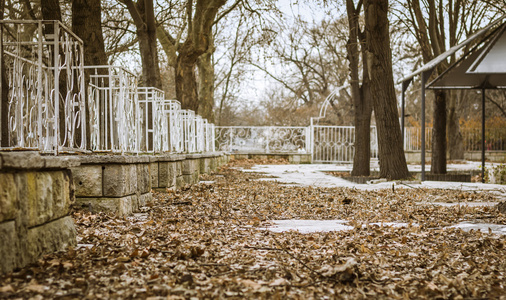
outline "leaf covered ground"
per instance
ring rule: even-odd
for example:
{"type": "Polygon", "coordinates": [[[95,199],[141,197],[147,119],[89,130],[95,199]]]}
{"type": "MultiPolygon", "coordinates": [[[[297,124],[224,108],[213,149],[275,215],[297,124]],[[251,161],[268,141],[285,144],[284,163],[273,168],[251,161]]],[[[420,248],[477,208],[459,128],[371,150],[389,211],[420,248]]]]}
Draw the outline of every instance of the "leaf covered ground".
{"type": "Polygon", "coordinates": [[[257,181],[262,175],[242,172],[230,166],[251,166],[251,161],[235,162],[210,175],[202,176],[203,183],[175,192],[154,193],[154,202],[133,217],[122,218],[76,210],[73,214],[77,226],[79,247],[46,256],[33,265],[0,277],[0,298],[50,299],[184,299],[217,298],[236,299],[249,298],[272,299],[375,299],[482,299],[487,298],[506,299],[506,236],[445,227],[463,221],[485,220],[489,223],[506,224],[506,216],[493,207],[437,206],[429,202],[475,202],[496,200],[492,194],[444,190],[404,189],[369,191],[350,189],[288,186],[269,181],[257,181]],[[278,219],[345,219],[355,230],[302,234],[294,231],[275,233],[265,229],[278,219]],[[400,222],[410,224],[404,227],[370,225],[376,222],[400,222]]]}

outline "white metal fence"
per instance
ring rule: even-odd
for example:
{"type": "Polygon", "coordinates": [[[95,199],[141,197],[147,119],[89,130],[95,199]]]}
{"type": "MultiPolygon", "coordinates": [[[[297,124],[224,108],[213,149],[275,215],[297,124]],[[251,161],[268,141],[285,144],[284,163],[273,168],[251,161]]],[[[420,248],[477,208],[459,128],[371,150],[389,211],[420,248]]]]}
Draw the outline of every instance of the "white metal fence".
{"type": "Polygon", "coordinates": [[[6,147],[36,149],[45,152],[54,152],[86,148],[86,124],[84,91],[83,48],[82,41],[60,22],[56,21],[17,21],[1,20],[0,25],[0,63],[5,71],[3,75],[7,80],[1,84],[2,90],[1,125],[1,146],[6,147]]]}
{"type": "Polygon", "coordinates": [[[284,153],[311,152],[311,148],[309,127],[292,127],[258,126],[226,126],[228,127],[216,126],[216,143],[218,151],[244,152],[255,153],[284,153]]]}
{"type": "MultiPolygon", "coordinates": [[[[506,151],[506,128],[485,128],[485,146],[487,151],[506,151]]],[[[462,128],[461,131],[463,141],[464,151],[481,151],[481,129],[476,129],[462,128]]],[[[421,151],[421,128],[417,127],[406,127],[404,135],[404,149],[407,151],[421,151]]],[[[425,132],[426,150],[430,151],[432,148],[432,128],[428,127],[425,132]]]]}
{"type": "Polygon", "coordinates": [[[0,142],[2,148],[17,149],[29,149],[55,153],[63,151],[103,151],[125,153],[191,153],[215,150],[215,136],[214,125],[189,110],[182,110],[179,101],[166,100],[164,92],[152,87],[138,87],[137,77],[123,68],[114,66],[83,66],[83,48],[82,41],[58,21],[0,21],[0,62],[3,67],[5,80],[1,81],[0,142]]]}

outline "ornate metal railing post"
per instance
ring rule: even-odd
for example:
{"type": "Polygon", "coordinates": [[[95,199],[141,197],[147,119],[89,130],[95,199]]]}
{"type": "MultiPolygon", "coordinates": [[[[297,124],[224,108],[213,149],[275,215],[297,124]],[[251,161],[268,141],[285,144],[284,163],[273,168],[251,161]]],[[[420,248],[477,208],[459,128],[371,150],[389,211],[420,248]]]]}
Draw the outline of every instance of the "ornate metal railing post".
{"type": "Polygon", "coordinates": [[[2,83],[2,146],[39,150],[45,152],[51,152],[57,154],[61,151],[86,150],[85,101],[84,97],[85,89],[83,71],[83,52],[82,41],[59,21],[1,20],[2,34],[1,39],[3,72],[6,76],[2,83]]]}

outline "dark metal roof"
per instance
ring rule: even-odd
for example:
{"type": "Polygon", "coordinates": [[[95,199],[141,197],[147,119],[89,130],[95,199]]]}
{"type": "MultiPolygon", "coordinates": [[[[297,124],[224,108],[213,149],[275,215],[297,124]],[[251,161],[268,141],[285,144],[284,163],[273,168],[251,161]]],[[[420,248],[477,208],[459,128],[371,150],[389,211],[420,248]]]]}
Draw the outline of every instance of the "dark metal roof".
{"type": "MultiPolygon", "coordinates": [[[[491,23],[489,25],[473,34],[463,42],[450,48],[450,49],[436,57],[414,72],[402,79],[401,82],[410,81],[416,76],[424,72],[431,71],[440,63],[448,57],[452,55],[459,50],[475,41],[476,39],[481,37],[491,30],[490,29],[499,24],[506,18],[505,14],[498,19],[491,23]]],[[[495,58],[499,50],[494,50],[493,52],[494,54],[487,60],[487,64],[490,59],[495,58]]],[[[504,63],[506,62],[506,58],[502,58],[504,63]]],[[[502,69],[502,72],[506,72],[506,69],[502,69]]],[[[504,44],[499,44],[502,46],[504,44]]]]}

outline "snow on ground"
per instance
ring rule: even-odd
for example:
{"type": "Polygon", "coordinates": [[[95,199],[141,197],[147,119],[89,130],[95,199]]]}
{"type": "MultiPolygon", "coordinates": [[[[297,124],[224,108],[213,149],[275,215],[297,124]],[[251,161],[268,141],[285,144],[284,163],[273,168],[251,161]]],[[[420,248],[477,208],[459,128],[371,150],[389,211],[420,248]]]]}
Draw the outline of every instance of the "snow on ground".
{"type": "MultiPolygon", "coordinates": [[[[331,171],[340,172],[351,171],[351,165],[320,164],[309,164],[293,165],[257,165],[249,169],[244,169],[243,172],[252,172],[265,173],[267,177],[276,177],[261,180],[271,180],[287,184],[302,186],[331,187],[345,187],[366,190],[389,188],[393,185],[397,188],[424,188],[453,189],[465,191],[487,191],[496,194],[499,199],[506,200],[506,186],[495,184],[452,182],[429,181],[397,182],[393,181],[359,184],[325,173],[331,171]]],[[[341,220],[274,220],[274,225],[266,229],[276,232],[294,230],[303,233],[350,230],[352,226],[346,225],[347,221],[341,220]]],[[[471,229],[502,234],[506,234],[506,225],[499,225],[479,222],[473,223],[463,222],[452,226],[467,231],[471,229]]],[[[481,164],[473,161],[456,164],[448,164],[447,169],[451,171],[479,170],[481,164]]],[[[496,205],[496,202],[472,202],[470,203],[427,203],[431,205],[445,205],[490,206],[496,205]]],[[[421,171],[420,165],[409,165],[408,170],[413,171],[421,171]]],[[[403,226],[404,224],[391,223],[393,224],[378,224],[382,226],[403,226]]],[[[372,167],[372,170],[379,171],[378,165],[372,167]]],[[[427,166],[427,173],[431,166],[427,166]]]]}
{"type": "MultiPolygon", "coordinates": [[[[364,190],[391,188],[393,184],[396,188],[400,187],[409,188],[427,188],[454,189],[466,191],[491,191],[506,200],[506,185],[493,184],[454,182],[430,181],[408,181],[398,182],[392,181],[380,182],[372,184],[359,184],[334,176],[330,175],[324,172],[334,171],[338,172],[351,171],[352,166],[349,164],[344,165],[328,164],[293,164],[291,165],[257,165],[249,169],[242,170],[245,172],[257,172],[276,177],[277,178],[266,178],[261,180],[272,180],[287,184],[292,184],[302,186],[333,187],[346,187],[364,190]]],[[[453,171],[478,170],[480,165],[478,162],[466,162],[459,164],[448,164],[448,171],[453,171]]],[[[420,165],[408,165],[409,171],[420,171],[420,165]]],[[[373,166],[371,170],[379,170],[377,166],[373,166]]]]}
{"type": "MultiPolygon", "coordinates": [[[[346,225],[347,221],[345,220],[274,220],[271,222],[275,225],[265,228],[273,232],[297,231],[304,234],[307,233],[319,232],[342,231],[355,229],[353,226],[346,225]]],[[[470,222],[461,222],[448,228],[460,228],[465,231],[475,230],[479,230],[484,233],[506,234],[506,225],[501,225],[488,223],[470,222]]],[[[406,223],[400,223],[391,222],[387,223],[371,223],[367,226],[372,226],[376,225],[380,227],[386,226],[389,227],[405,227],[409,225],[406,223]]]]}

